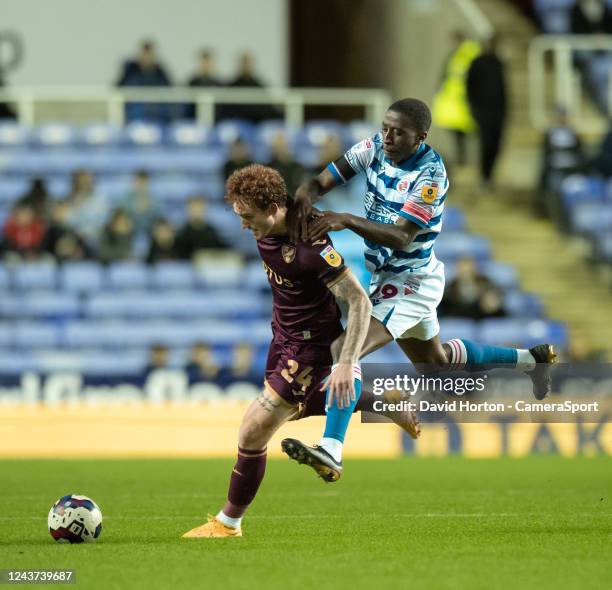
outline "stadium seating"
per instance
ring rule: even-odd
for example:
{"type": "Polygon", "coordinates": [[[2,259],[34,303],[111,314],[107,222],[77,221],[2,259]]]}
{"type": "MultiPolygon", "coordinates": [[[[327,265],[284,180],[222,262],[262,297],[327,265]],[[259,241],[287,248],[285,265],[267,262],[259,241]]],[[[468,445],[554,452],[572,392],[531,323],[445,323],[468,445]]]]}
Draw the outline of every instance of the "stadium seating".
{"type": "MultiPolygon", "coordinates": [[[[281,121],[266,121],[256,126],[240,121],[226,121],[212,128],[181,120],[165,127],[135,122],[122,129],[101,122],[78,127],[63,123],[51,123],[32,129],[16,123],[0,123],[0,219],[4,218],[12,203],[26,192],[34,175],[44,177],[54,198],[67,194],[73,172],[80,167],[96,172],[97,190],[117,204],[129,193],[133,172],[142,169],[151,171],[151,190],[160,208],[175,224],[184,221],[184,201],[193,194],[202,194],[212,201],[207,210],[208,219],[232,245],[248,255],[245,266],[208,263],[197,267],[181,260],[150,265],[134,261],[105,265],[95,262],[0,264],[0,375],[32,371],[75,370],[106,377],[136,375],[143,371],[152,344],[167,344],[172,350],[172,367],[185,364],[191,344],[200,341],[211,343],[220,362],[228,362],[232,345],[246,342],[255,346],[257,367],[262,371],[270,336],[270,293],[267,277],[255,255],[255,244],[249,233],[240,231],[239,221],[223,201],[222,167],[226,160],[229,145],[239,137],[249,143],[255,154],[267,154],[276,133],[284,133],[301,162],[315,163],[320,145],[332,134],[345,148],[376,131],[370,125],[357,121],[344,126],[334,121],[311,121],[301,129],[287,128],[281,121]]],[[[457,258],[475,256],[479,270],[501,287],[510,318],[480,322],[459,318],[442,318],[441,338],[462,337],[488,342],[526,345],[547,338],[563,345],[566,336],[563,326],[545,320],[539,297],[521,291],[514,267],[491,259],[490,247],[486,239],[466,233],[464,212],[447,205],[443,218],[444,230],[436,241],[436,255],[445,262],[447,281],[452,279],[457,258]]],[[[593,179],[572,176],[564,185],[565,202],[575,218],[575,230],[609,231],[609,215],[597,215],[597,205],[612,202],[612,185],[593,179]]],[[[370,280],[363,262],[363,241],[353,233],[346,231],[333,234],[334,243],[364,285],[370,280]]],[[[358,181],[331,193],[321,206],[362,214],[364,185],[358,181]]],[[[368,362],[401,362],[405,356],[394,343],[368,357],[368,362]]],[[[601,241],[601,255],[612,261],[612,237],[605,233],[601,241]]],[[[146,251],[146,243],[139,246],[139,252],[146,251]]]]}

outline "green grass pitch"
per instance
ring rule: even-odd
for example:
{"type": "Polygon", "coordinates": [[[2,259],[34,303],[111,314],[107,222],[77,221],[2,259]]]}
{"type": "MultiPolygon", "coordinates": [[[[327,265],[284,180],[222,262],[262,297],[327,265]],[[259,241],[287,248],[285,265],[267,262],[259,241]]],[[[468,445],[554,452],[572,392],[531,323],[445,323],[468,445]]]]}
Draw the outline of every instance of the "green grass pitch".
{"type": "Polygon", "coordinates": [[[524,459],[470,460],[460,458],[345,461],[345,477],[336,484],[324,484],[307,468],[282,460],[271,460],[262,488],[244,522],[243,539],[183,540],[180,534],[203,522],[207,512],[217,512],[224,498],[232,460],[168,460],[0,461],[0,568],[76,568],[77,589],[163,589],[196,588],[219,589],[395,589],[520,588],[591,589],[612,587],[611,550],[612,512],[611,508],[612,458],[565,458],[542,456],[524,459]],[[92,496],[103,509],[104,527],[99,542],[91,545],[59,545],[52,540],[46,529],[46,515],[53,501],[67,492],[92,496]]]}

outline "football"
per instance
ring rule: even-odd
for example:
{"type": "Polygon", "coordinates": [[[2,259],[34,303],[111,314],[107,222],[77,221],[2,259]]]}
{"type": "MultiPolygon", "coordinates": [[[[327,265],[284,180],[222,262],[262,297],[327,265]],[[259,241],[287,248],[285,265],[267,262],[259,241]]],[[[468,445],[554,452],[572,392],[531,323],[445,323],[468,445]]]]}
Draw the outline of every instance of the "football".
{"type": "Polygon", "coordinates": [[[65,495],[57,500],[50,509],[48,516],[48,526],[50,534],[56,541],[73,543],[92,542],[99,538],[102,527],[102,513],[97,504],[90,497],[79,495],[65,495]]]}

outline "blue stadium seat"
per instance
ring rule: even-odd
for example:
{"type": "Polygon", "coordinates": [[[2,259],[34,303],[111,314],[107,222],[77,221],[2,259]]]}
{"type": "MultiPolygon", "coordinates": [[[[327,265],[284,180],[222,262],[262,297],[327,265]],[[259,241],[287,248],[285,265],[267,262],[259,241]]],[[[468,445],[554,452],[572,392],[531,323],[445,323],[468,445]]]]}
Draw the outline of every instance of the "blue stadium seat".
{"type": "Polygon", "coordinates": [[[344,132],[343,126],[335,120],[311,120],[305,124],[297,139],[298,143],[308,147],[321,148],[327,141],[330,136],[337,138],[342,143],[344,132]]]}
{"type": "Polygon", "coordinates": [[[169,125],[167,132],[167,141],[169,145],[183,147],[203,147],[209,145],[213,138],[213,133],[211,128],[205,125],[191,121],[176,121],[169,125]]]}
{"type": "Polygon", "coordinates": [[[147,354],[145,350],[138,350],[136,351],[123,351],[119,354],[110,352],[98,351],[93,351],[85,354],[79,353],[79,360],[80,370],[84,373],[93,376],[113,377],[122,376],[138,376],[142,373],[147,363],[147,354]]]}
{"type": "Polygon", "coordinates": [[[0,179],[0,204],[5,204],[8,206],[12,205],[14,201],[23,196],[30,186],[30,182],[28,178],[20,177],[22,178],[15,178],[5,177],[0,179]]]}
{"type": "Polygon", "coordinates": [[[76,140],[77,135],[73,127],[69,124],[58,122],[52,122],[38,126],[32,133],[32,137],[33,145],[46,148],[54,148],[71,147],[76,140]]]}
{"type": "Polygon", "coordinates": [[[53,290],[56,286],[56,264],[49,262],[32,262],[16,266],[13,270],[13,283],[17,289],[28,291],[33,289],[46,290],[53,290]]]}
{"type": "Polygon", "coordinates": [[[36,364],[33,355],[25,351],[0,350],[0,375],[19,376],[26,372],[37,370],[36,364]]]}
{"type": "Polygon", "coordinates": [[[159,202],[171,202],[174,207],[176,201],[185,201],[190,197],[197,194],[202,194],[204,184],[201,179],[187,176],[163,176],[153,178],[151,182],[151,192],[159,202]]]}
{"type": "Polygon", "coordinates": [[[14,342],[14,334],[13,325],[6,322],[0,321],[0,347],[4,347],[7,348],[12,346],[14,342]]]}
{"type": "Polygon", "coordinates": [[[595,239],[595,253],[598,258],[605,262],[612,263],[612,231],[610,232],[605,232],[596,234],[595,239]]]}
{"type": "Polygon", "coordinates": [[[503,319],[489,319],[481,322],[479,332],[479,338],[483,343],[528,348],[540,343],[551,343],[563,348],[567,343],[567,332],[565,327],[562,323],[537,319],[527,321],[523,318],[505,318],[503,319]]]}
{"type": "Polygon", "coordinates": [[[466,231],[465,215],[461,209],[454,207],[445,207],[442,218],[443,228],[444,232],[461,232],[466,231]]]}
{"type": "Polygon", "coordinates": [[[49,318],[62,318],[78,317],[81,311],[78,297],[74,294],[53,291],[49,292],[41,292],[27,293],[19,298],[20,302],[16,309],[16,313],[30,317],[49,318]]]}
{"type": "Polygon", "coordinates": [[[233,287],[237,287],[242,284],[243,275],[244,269],[240,266],[228,266],[208,263],[196,268],[196,282],[199,286],[215,288],[233,287]]]}
{"type": "Polygon", "coordinates": [[[460,338],[474,340],[476,335],[477,325],[474,320],[461,318],[442,318],[440,321],[440,339],[444,342],[456,338],[460,338]]]}
{"type": "Polygon", "coordinates": [[[574,231],[585,234],[596,233],[612,230],[612,209],[609,204],[593,203],[580,203],[573,208],[570,214],[572,227],[574,231]]]}
{"type": "Polygon", "coordinates": [[[84,146],[92,148],[97,148],[110,147],[118,145],[121,139],[121,130],[115,125],[107,123],[92,123],[81,128],[77,135],[77,141],[84,146]]]}
{"type": "Polygon", "coordinates": [[[486,276],[502,289],[514,289],[518,287],[518,277],[515,266],[509,264],[495,261],[484,261],[479,266],[479,270],[486,276]]]}
{"type": "Polygon", "coordinates": [[[144,290],[148,285],[148,267],[142,263],[133,261],[127,262],[117,262],[110,265],[107,271],[107,281],[109,286],[116,289],[139,289],[144,290]]]}
{"type": "Polygon", "coordinates": [[[284,135],[290,147],[293,146],[298,134],[298,129],[294,127],[288,126],[281,120],[267,120],[259,124],[256,129],[254,135],[254,141],[256,145],[259,144],[264,146],[270,148],[275,138],[279,134],[284,135]]]}
{"type": "Polygon", "coordinates": [[[270,320],[266,319],[247,323],[243,325],[243,336],[244,342],[255,346],[259,346],[269,344],[272,339],[272,334],[270,320]]]}
{"type": "Polygon", "coordinates": [[[8,270],[4,264],[0,263],[0,292],[3,292],[4,290],[9,288],[10,282],[10,274],[8,270]]]}
{"type": "Polygon", "coordinates": [[[543,305],[541,300],[536,294],[524,292],[517,290],[504,293],[504,306],[506,310],[511,316],[520,317],[527,317],[540,318],[543,314],[543,305]]]}
{"type": "Polygon", "coordinates": [[[605,194],[603,181],[596,177],[589,177],[577,174],[568,176],[562,181],[561,188],[561,198],[567,210],[571,211],[571,209],[580,203],[590,202],[591,203],[600,203],[604,200],[605,194]]]}
{"type": "Polygon", "coordinates": [[[356,120],[351,122],[346,126],[345,135],[346,142],[345,143],[345,149],[367,138],[371,138],[382,130],[379,125],[373,125],[365,121],[356,120]]]}
{"type": "Polygon", "coordinates": [[[571,28],[570,23],[570,12],[576,0],[535,0],[534,5],[535,10],[539,17],[544,32],[550,34],[564,34],[569,33],[571,28]]]}
{"type": "Polygon", "coordinates": [[[253,262],[248,265],[243,273],[244,288],[250,291],[251,290],[267,291],[270,287],[267,275],[260,262],[253,262]]]}
{"type": "Polygon", "coordinates": [[[454,261],[462,257],[473,257],[477,262],[488,260],[490,256],[490,248],[488,240],[482,237],[458,232],[450,232],[446,233],[442,232],[435,242],[435,252],[437,257],[444,262],[447,260],[454,261]]]}
{"type": "Polygon", "coordinates": [[[80,293],[85,293],[98,291],[102,286],[104,279],[104,269],[98,262],[85,261],[80,262],[68,262],[63,264],[59,272],[59,282],[60,288],[66,291],[80,293]]]}
{"type": "Polygon", "coordinates": [[[190,262],[170,261],[165,262],[161,262],[155,265],[150,273],[152,286],[159,289],[187,289],[193,287],[195,280],[195,275],[193,266],[190,262]]]}
{"type": "Polygon", "coordinates": [[[163,132],[161,126],[154,123],[140,121],[136,121],[126,125],[123,130],[123,140],[127,145],[142,147],[153,147],[158,146],[162,143],[163,137],[163,132]]]}
{"type": "Polygon", "coordinates": [[[0,122],[0,147],[5,148],[9,148],[24,147],[28,143],[30,136],[30,131],[28,127],[19,123],[10,121],[0,122]]]}
{"type": "Polygon", "coordinates": [[[55,325],[47,322],[21,322],[14,325],[14,343],[16,347],[25,349],[40,348],[55,348],[58,344],[58,333],[55,325]]]}
{"type": "Polygon", "coordinates": [[[235,142],[237,139],[241,139],[250,145],[252,144],[255,136],[255,129],[252,123],[248,121],[239,119],[227,119],[218,123],[215,127],[215,137],[218,142],[225,146],[228,146],[235,142]]]}

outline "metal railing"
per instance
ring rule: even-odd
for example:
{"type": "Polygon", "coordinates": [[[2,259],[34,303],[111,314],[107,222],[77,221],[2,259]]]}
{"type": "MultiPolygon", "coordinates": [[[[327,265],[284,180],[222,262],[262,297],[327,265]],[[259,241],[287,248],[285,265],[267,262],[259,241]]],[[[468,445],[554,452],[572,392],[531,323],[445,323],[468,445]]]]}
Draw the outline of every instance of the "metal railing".
{"type": "MultiPolygon", "coordinates": [[[[608,125],[605,116],[597,113],[593,105],[589,105],[580,71],[575,65],[576,58],[582,52],[608,52],[612,57],[612,35],[542,35],[533,39],[530,45],[528,59],[529,93],[529,111],[532,124],[540,130],[548,129],[552,123],[552,117],[556,106],[564,106],[575,125],[580,125],[581,131],[588,133],[599,133],[606,129],[608,125]],[[547,66],[552,59],[552,85],[547,66]]],[[[607,100],[608,116],[612,115],[612,67],[608,73],[607,88],[607,100]]]]}
{"type": "Polygon", "coordinates": [[[199,88],[183,87],[161,88],[140,87],[120,88],[94,87],[14,87],[0,89],[0,102],[8,102],[15,105],[19,121],[30,126],[36,122],[36,108],[42,103],[83,104],[97,103],[105,105],[106,121],[120,126],[124,123],[126,103],[142,103],[195,104],[197,121],[211,126],[215,121],[215,106],[222,105],[266,104],[283,107],[285,121],[292,126],[301,126],[304,121],[304,107],[311,105],[363,106],[365,110],[365,119],[373,124],[378,124],[391,101],[389,93],[378,89],[314,88],[199,88]]]}

